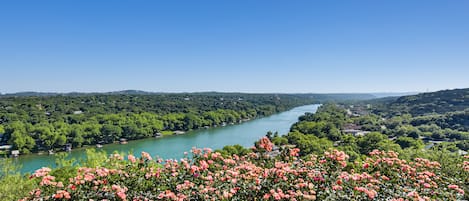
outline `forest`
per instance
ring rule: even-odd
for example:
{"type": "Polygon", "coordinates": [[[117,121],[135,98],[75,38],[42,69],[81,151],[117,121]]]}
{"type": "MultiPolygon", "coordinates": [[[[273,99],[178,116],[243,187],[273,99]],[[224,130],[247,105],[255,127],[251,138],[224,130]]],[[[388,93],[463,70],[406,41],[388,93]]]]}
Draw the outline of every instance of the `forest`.
{"type": "Polygon", "coordinates": [[[416,95],[397,97],[399,98],[389,98],[377,99],[365,101],[372,104],[376,104],[375,111],[383,116],[390,116],[402,114],[410,114],[413,116],[418,116],[434,114],[444,114],[452,112],[460,112],[469,108],[469,102],[467,101],[469,98],[469,88],[465,88],[461,89],[445,90],[428,93],[421,93],[416,95]]]}
{"type": "MultiPolygon", "coordinates": [[[[113,143],[122,139],[131,140],[145,138],[163,134],[172,134],[167,131],[183,131],[232,124],[272,114],[317,101],[313,99],[296,95],[276,94],[207,93],[183,94],[130,94],[80,94],[29,96],[10,96],[6,95],[0,98],[0,145],[11,145],[13,150],[19,150],[21,154],[54,150],[62,150],[66,144],[76,148],[89,145],[113,143]]],[[[2,154],[8,154],[5,150],[2,154]]]]}

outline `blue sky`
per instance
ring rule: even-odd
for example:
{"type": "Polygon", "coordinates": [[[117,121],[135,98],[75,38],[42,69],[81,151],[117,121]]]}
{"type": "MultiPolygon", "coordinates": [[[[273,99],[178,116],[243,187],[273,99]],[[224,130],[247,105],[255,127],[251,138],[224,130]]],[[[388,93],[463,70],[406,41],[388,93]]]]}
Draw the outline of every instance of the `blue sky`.
{"type": "Polygon", "coordinates": [[[0,1],[0,92],[7,93],[22,91],[72,92],[99,92],[131,89],[171,92],[219,91],[260,92],[377,92],[429,91],[452,88],[469,88],[469,0],[440,1],[425,0],[417,1],[360,1],[333,0],[323,1],[278,1],[274,0],[198,1],[36,1],[0,1]]]}

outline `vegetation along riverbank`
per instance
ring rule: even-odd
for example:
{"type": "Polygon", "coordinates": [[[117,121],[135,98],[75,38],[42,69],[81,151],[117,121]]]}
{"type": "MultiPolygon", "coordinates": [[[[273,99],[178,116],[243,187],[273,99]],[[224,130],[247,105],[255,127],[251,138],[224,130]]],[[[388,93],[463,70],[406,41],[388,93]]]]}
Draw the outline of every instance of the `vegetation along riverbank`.
{"type": "Polygon", "coordinates": [[[293,95],[253,94],[228,94],[208,93],[206,94],[159,94],[143,95],[121,94],[113,95],[95,94],[43,96],[8,96],[0,98],[0,143],[6,155],[12,150],[16,150],[21,154],[36,152],[58,151],[72,147],[119,142],[123,143],[127,140],[139,139],[171,133],[209,127],[225,125],[272,114],[312,102],[312,99],[302,98],[293,95]]]}

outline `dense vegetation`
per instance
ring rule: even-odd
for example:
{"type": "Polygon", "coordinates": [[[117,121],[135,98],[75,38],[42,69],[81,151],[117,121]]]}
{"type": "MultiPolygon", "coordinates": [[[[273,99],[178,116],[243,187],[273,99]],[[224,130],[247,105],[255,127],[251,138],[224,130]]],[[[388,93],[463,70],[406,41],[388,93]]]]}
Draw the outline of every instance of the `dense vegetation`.
{"type": "Polygon", "coordinates": [[[386,101],[368,101],[374,106],[370,109],[372,114],[362,117],[362,121],[366,121],[365,128],[369,130],[381,131],[389,136],[400,137],[405,136],[415,138],[419,138],[427,141],[431,140],[446,141],[439,146],[445,146],[454,151],[458,149],[466,151],[469,149],[469,89],[458,89],[454,90],[447,90],[430,93],[425,93],[412,96],[401,97],[395,100],[389,99],[386,101]],[[381,127],[386,129],[379,129],[381,127]]]}
{"type": "MultiPolygon", "coordinates": [[[[461,107],[462,111],[450,110],[439,113],[433,112],[414,114],[409,109],[396,114],[397,99],[387,99],[386,101],[378,100],[374,105],[369,102],[354,103],[354,105],[329,103],[321,106],[316,113],[306,113],[291,127],[291,131],[285,136],[270,132],[250,149],[238,145],[228,146],[214,152],[208,149],[194,149],[191,157],[163,162],[159,159],[153,160],[148,153],[143,152],[140,158],[128,154],[124,161],[124,155],[115,153],[109,157],[104,153],[88,151],[88,159],[80,162],[65,160],[63,155],[57,159],[58,169],[41,168],[28,178],[20,175],[13,170],[7,160],[3,160],[4,169],[0,175],[0,191],[5,199],[44,200],[99,200],[103,199],[112,200],[371,200],[467,200],[469,191],[469,155],[462,155],[460,150],[467,150],[468,131],[465,126],[467,108],[461,107]],[[24,191],[10,191],[7,183],[17,183],[16,187],[24,191]],[[463,115],[456,118],[446,118],[452,115],[463,115]],[[433,143],[432,139],[440,139],[439,143],[433,143]]],[[[405,107],[418,107],[408,103],[405,107]]],[[[414,100],[417,105],[422,101],[414,100]]],[[[437,111],[429,107],[429,111],[437,111]]]]}
{"type": "Polygon", "coordinates": [[[243,120],[269,115],[301,105],[312,103],[314,99],[293,95],[253,94],[206,93],[208,94],[170,94],[132,95],[122,94],[112,95],[85,95],[27,96],[15,97],[7,96],[0,99],[0,131],[1,137],[0,144],[13,144],[13,149],[17,149],[24,153],[63,148],[65,144],[69,143],[76,147],[87,145],[111,143],[122,138],[131,140],[153,136],[159,132],[180,130],[184,131],[206,127],[218,126],[231,123],[237,123],[243,120]]]}
{"type": "MultiPolygon", "coordinates": [[[[403,114],[410,114],[413,116],[418,116],[432,114],[443,114],[451,112],[463,111],[469,108],[469,88],[462,89],[446,90],[428,93],[423,93],[415,95],[407,96],[400,97],[395,100],[391,98],[384,98],[385,101],[382,102],[381,108],[377,108],[377,112],[385,113],[389,116],[403,114]]],[[[379,102],[379,98],[378,100],[369,101],[372,102],[379,102]]]]}
{"type": "Polygon", "coordinates": [[[375,114],[370,113],[366,115],[356,116],[349,115],[344,107],[333,104],[325,104],[319,108],[317,112],[313,114],[306,114],[299,119],[301,120],[293,125],[289,134],[285,136],[273,136],[272,141],[279,145],[288,144],[292,144],[301,149],[300,155],[307,155],[312,153],[319,154],[330,148],[336,147],[340,150],[344,151],[354,159],[357,159],[375,149],[384,150],[391,150],[400,153],[403,158],[410,159],[417,156],[429,158],[444,163],[452,159],[459,160],[458,150],[462,150],[467,151],[467,142],[469,134],[467,130],[463,131],[452,130],[448,128],[442,129],[434,124],[430,125],[420,125],[415,127],[410,123],[415,119],[406,114],[404,117],[398,116],[388,119],[384,119],[375,114]],[[448,138],[442,137],[437,139],[443,139],[434,146],[424,149],[424,145],[431,145],[433,137],[441,135],[443,132],[448,138]],[[363,134],[357,135],[352,133],[348,133],[345,128],[351,125],[360,128],[363,134]],[[440,158],[443,152],[446,158],[440,158]]]}
{"type": "Polygon", "coordinates": [[[279,142],[293,144],[302,150],[301,154],[306,155],[312,153],[318,154],[334,146],[344,151],[354,159],[375,149],[396,151],[407,160],[417,156],[429,158],[443,163],[453,160],[459,160],[458,153],[469,150],[469,110],[466,106],[468,90],[453,90],[399,98],[364,102],[351,104],[326,104],[319,108],[315,114],[306,114],[300,117],[300,121],[293,125],[289,134],[285,136],[273,138],[273,142],[279,142]],[[452,94],[453,104],[453,109],[449,109],[440,114],[435,112],[440,106],[430,107],[427,98],[432,96],[432,100],[448,99],[448,94],[452,94]],[[405,109],[397,114],[396,108],[421,108],[423,102],[428,111],[423,114],[415,114],[405,109]],[[403,100],[413,99],[413,101],[403,103],[403,100]],[[446,158],[442,157],[443,152],[446,158]],[[463,110],[459,111],[454,108],[463,110]]]}

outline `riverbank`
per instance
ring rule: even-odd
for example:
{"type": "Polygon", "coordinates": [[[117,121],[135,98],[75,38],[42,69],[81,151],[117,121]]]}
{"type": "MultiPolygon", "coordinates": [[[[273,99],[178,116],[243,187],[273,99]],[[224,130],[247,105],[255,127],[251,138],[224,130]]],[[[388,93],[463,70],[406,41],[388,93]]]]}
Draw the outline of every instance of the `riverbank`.
{"type": "MultiPolygon", "coordinates": [[[[125,153],[138,153],[145,151],[154,156],[158,156],[166,159],[171,158],[180,158],[184,156],[183,153],[190,150],[193,147],[206,147],[214,149],[218,149],[228,145],[239,144],[245,147],[251,147],[254,141],[265,135],[268,131],[277,131],[281,134],[285,134],[290,130],[290,126],[297,121],[299,116],[303,115],[306,112],[315,112],[319,105],[307,105],[294,108],[290,110],[266,117],[251,120],[241,124],[229,125],[223,127],[219,127],[207,129],[201,129],[190,131],[183,135],[169,135],[159,138],[150,138],[138,140],[130,140],[127,145],[113,144],[108,144],[99,149],[111,154],[115,151],[125,153]]],[[[22,165],[21,172],[31,172],[41,167],[55,166],[55,155],[26,155],[15,159],[17,165],[22,165]]],[[[86,148],[72,150],[69,154],[69,158],[73,158],[80,159],[84,157],[86,148]]],[[[94,148],[91,146],[88,148],[94,148]]]]}
{"type": "Polygon", "coordinates": [[[142,95],[104,95],[100,94],[71,96],[17,97],[4,97],[0,98],[0,138],[0,150],[8,150],[9,154],[17,155],[43,151],[44,152],[64,150],[85,145],[106,144],[118,141],[122,138],[130,140],[147,138],[163,130],[179,130],[184,131],[214,125],[220,126],[248,118],[254,118],[280,112],[300,105],[309,104],[314,101],[309,97],[295,95],[279,94],[202,93],[200,94],[164,94],[142,95]]]}
{"type": "MultiPolygon", "coordinates": [[[[92,148],[95,148],[99,150],[106,146],[111,145],[125,145],[132,141],[144,140],[148,139],[165,137],[177,135],[184,135],[188,133],[203,130],[216,128],[220,128],[228,126],[237,125],[250,121],[257,119],[263,118],[274,115],[279,113],[277,113],[266,116],[258,116],[252,119],[251,118],[243,119],[233,122],[228,123],[223,122],[219,125],[207,126],[200,127],[195,129],[191,129],[186,131],[176,130],[165,130],[155,134],[151,137],[135,139],[127,140],[129,139],[122,138],[118,141],[114,141],[113,143],[102,143],[88,145],[84,145],[80,147],[75,148],[71,148],[67,151],[63,149],[57,149],[46,151],[27,153],[29,154],[20,154],[12,158],[19,158],[33,155],[48,155],[52,156],[58,153],[68,153],[72,151],[78,150],[84,150],[92,148]]],[[[6,156],[6,153],[2,156],[6,156]]]]}

